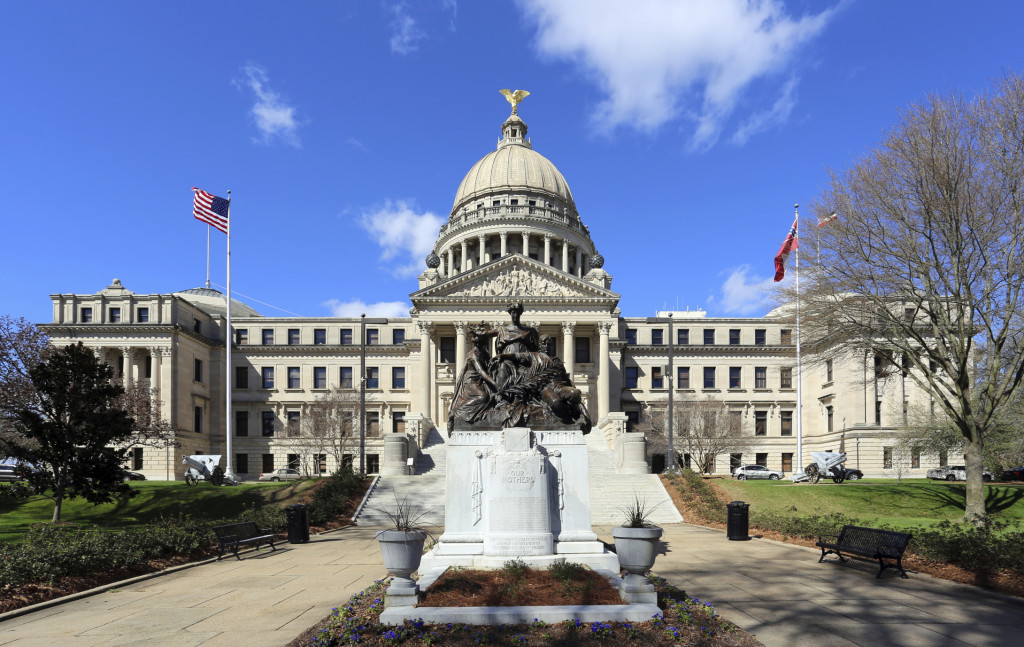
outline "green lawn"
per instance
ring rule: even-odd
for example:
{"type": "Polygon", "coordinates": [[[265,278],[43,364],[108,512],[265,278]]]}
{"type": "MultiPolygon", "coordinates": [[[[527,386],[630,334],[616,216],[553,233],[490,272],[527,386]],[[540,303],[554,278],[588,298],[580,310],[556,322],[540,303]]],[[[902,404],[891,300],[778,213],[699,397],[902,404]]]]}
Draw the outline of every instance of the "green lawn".
{"type": "MultiPolygon", "coordinates": [[[[714,483],[727,491],[731,500],[741,500],[750,504],[751,515],[760,510],[806,516],[839,512],[869,524],[885,524],[899,527],[930,526],[942,520],[957,520],[963,515],[965,484],[923,479],[906,479],[898,486],[894,480],[870,479],[840,484],[825,482],[815,485],[790,483],[786,481],[739,481],[732,479],[716,479],[714,483]]],[[[1024,530],[1024,485],[1008,485],[986,485],[988,512],[997,518],[1008,522],[1024,530]]]]}
{"type": "MultiPolygon", "coordinates": [[[[301,481],[297,484],[273,483],[246,484],[232,487],[217,487],[202,483],[191,488],[183,482],[141,481],[129,484],[138,494],[130,499],[126,497],[112,503],[95,506],[82,499],[65,500],[62,509],[62,521],[93,525],[110,530],[118,530],[157,519],[162,516],[173,516],[183,512],[204,520],[214,520],[236,516],[247,506],[259,503],[283,504],[311,485],[313,481],[301,481]]],[[[53,511],[53,501],[37,496],[19,501],[0,495],[0,541],[17,541],[31,524],[50,522],[53,511]]]]}

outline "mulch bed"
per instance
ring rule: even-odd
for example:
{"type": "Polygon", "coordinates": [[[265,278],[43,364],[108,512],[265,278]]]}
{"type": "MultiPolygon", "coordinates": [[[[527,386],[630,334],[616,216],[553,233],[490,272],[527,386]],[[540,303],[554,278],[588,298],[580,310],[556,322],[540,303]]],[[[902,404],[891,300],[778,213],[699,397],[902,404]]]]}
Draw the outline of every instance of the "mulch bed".
{"type": "Polygon", "coordinates": [[[561,581],[554,578],[549,571],[528,569],[519,577],[513,576],[503,570],[493,571],[449,569],[428,588],[417,606],[422,607],[512,606],[527,605],[549,606],[554,605],[614,605],[623,604],[621,598],[605,577],[593,571],[588,570],[575,576],[572,581],[561,581]]]}
{"type": "Polygon", "coordinates": [[[289,643],[287,647],[328,647],[353,644],[375,646],[379,645],[418,644],[468,647],[482,644],[524,647],[530,644],[544,644],[579,647],[601,646],[660,647],[687,645],[706,647],[757,647],[761,645],[754,637],[719,617],[710,604],[689,597],[660,578],[653,578],[664,616],[640,623],[569,621],[550,625],[539,621],[526,625],[475,626],[461,624],[429,625],[419,621],[407,622],[400,626],[382,626],[379,622],[387,580],[382,580],[350,599],[346,605],[335,609],[328,617],[289,643]]]}

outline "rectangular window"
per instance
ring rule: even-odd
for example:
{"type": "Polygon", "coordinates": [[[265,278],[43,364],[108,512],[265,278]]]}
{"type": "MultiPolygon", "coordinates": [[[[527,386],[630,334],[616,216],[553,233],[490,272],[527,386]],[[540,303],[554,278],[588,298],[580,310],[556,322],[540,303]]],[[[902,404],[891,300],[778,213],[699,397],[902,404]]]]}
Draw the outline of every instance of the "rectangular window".
{"type": "Polygon", "coordinates": [[[911,307],[906,307],[904,310],[904,318],[907,323],[912,323],[915,319],[915,308],[911,307]]]}
{"type": "Polygon", "coordinates": [[[379,329],[371,328],[366,330],[366,345],[379,345],[379,329]]]}
{"type": "Polygon", "coordinates": [[[367,412],[366,431],[367,435],[376,436],[380,434],[380,412],[367,412]]]}
{"type": "Polygon", "coordinates": [[[342,467],[352,470],[354,469],[354,459],[353,455],[349,453],[345,453],[342,457],[342,467]]]}
{"type": "Polygon", "coordinates": [[[651,331],[652,336],[651,343],[653,345],[663,345],[663,330],[657,329],[651,331]]]}
{"type": "Polygon", "coordinates": [[[248,329],[237,329],[235,332],[235,341],[236,345],[248,345],[248,329]]]}
{"type": "Polygon", "coordinates": [[[132,448],[132,470],[139,470],[143,469],[143,454],[144,448],[140,447],[135,447],[137,448],[132,448]]]}
{"type": "Polygon", "coordinates": [[[137,310],[137,321],[140,323],[149,323],[149,307],[138,307],[137,310]]]}
{"type": "Polygon", "coordinates": [[[148,379],[152,377],[152,356],[148,354],[145,358],[144,367],[144,377],[148,379]]]}
{"type": "Polygon", "coordinates": [[[366,389],[379,389],[379,369],[376,367],[367,367],[366,384],[366,389]]]}
{"type": "Polygon", "coordinates": [[[729,367],[729,388],[741,388],[741,367],[729,367]]]}
{"type": "Polygon", "coordinates": [[[781,428],[781,436],[792,436],[793,432],[793,412],[789,410],[783,410],[780,412],[781,428]]]}
{"type": "Polygon", "coordinates": [[[634,389],[638,387],[638,368],[627,366],[625,369],[625,388],[630,389],[634,389]]]}
{"type": "Polygon", "coordinates": [[[767,459],[768,453],[755,453],[755,464],[762,466],[767,467],[767,459]]]}
{"type": "Polygon", "coordinates": [[[792,472],[793,453],[781,453],[781,471],[786,472],[792,472]]]}
{"type": "Polygon", "coordinates": [[[262,345],[274,345],[274,329],[262,329],[262,345]]]}
{"type": "Polygon", "coordinates": [[[456,359],[456,341],[455,337],[449,337],[445,336],[440,338],[440,345],[439,349],[440,353],[440,363],[454,363],[456,359]]]}
{"type": "Polygon", "coordinates": [[[300,378],[300,367],[287,367],[287,389],[299,389],[301,381],[300,378]]]}
{"type": "Polygon", "coordinates": [[[392,367],[392,389],[405,389],[405,367],[392,367]]]}
{"type": "Polygon", "coordinates": [[[262,454],[262,472],[267,473],[273,472],[275,465],[274,458],[274,454],[262,454]]]}
{"type": "Polygon", "coordinates": [[[92,323],[92,307],[82,307],[81,310],[81,323],[92,323]]]}
{"type": "Polygon", "coordinates": [[[635,410],[631,411],[626,411],[627,419],[627,426],[626,428],[627,432],[631,432],[635,430],[636,425],[640,422],[640,412],[635,410]]]}
{"type": "Polygon", "coordinates": [[[882,425],[882,401],[876,401],[875,406],[875,423],[878,427],[882,425]]]}
{"type": "Polygon", "coordinates": [[[202,360],[198,359],[194,359],[194,381],[201,383],[203,382],[203,364],[202,360]]]}
{"type": "Polygon", "coordinates": [[[637,339],[636,330],[627,328],[625,331],[625,337],[627,344],[633,345],[637,345],[637,339]]]}
{"type": "Polygon", "coordinates": [[[239,453],[235,455],[235,469],[237,473],[244,474],[248,474],[249,470],[248,463],[248,454],[239,453]]]}
{"type": "Polygon", "coordinates": [[[203,409],[199,406],[194,406],[194,432],[198,434],[202,434],[203,413],[203,409]]]}
{"type": "Polygon", "coordinates": [[[286,411],[286,433],[288,437],[298,437],[300,434],[300,427],[301,415],[299,411],[286,411]]]}
{"type": "Polygon", "coordinates": [[[742,453],[730,453],[730,473],[735,471],[739,467],[743,464],[742,457],[742,453]]]}
{"type": "Polygon", "coordinates": [[[235,427],[234,431],[236,436],[243,437],[248,437],[248,411],[236,411],[235,414],[234,427],[235,427]]]}
{"type": "Polygon", "coordinates": [[[125,368],[125,359],[123,355],[117,357],[117,375],[123,377],[125,368]]]}
{"type": "Polygon", "coordinates": [[[892,469],[893,465],[892,452],[892,447],[883,447],[883,469],[892,469]]]}
{"type": "Polygon", "coordinates": [[[290,328],[287,333],[288,345],[300,345],[300,333],[299,329],[290,328]]]}
{"type": "Polygon", "coordinates": [[[832,406],[826,407],[827,425],[827,432],[833,432],[834,428],[834,411],[832,406]]]}
{"type": "Polygon", "coordinates": [[[677,332],[677,345],[689,345],[689,329],[679,329],[677,332]]]}
{"type": "Polygon", "coordinates": [[[235,389],[249,389],[249,371],[247,366],[239,366],[235,368],[235,389]]]}
{"type": "Polygon", "coordinates": [[[755,383],[754,387],[758,389],[767,389],[767,379],[766,381],[767,367],[755,367],[755,376],[754,374],[755,383]]]}
{"type": "Polygon", "coordinates": [[[195,318],[193,324],[193,329],[195,333],[200,334],[202,329],[201,326],[201,321],[197,318],[195,318]]]}
{"type": "Polygon", "coordinates": [[[911,454],[911,468],[920,468],[920,451],[912,451],[911,454]]]}
{"type": "Polygon", "coordinates": [[[591,363],[591,356],[590,337],[577,337],[574,339],[575,351],[575,363],[591,363]]]}
{"type": "Polygon", "coordinates": [[[657,389],[664,388],[664,384],[663,371],[661,367],[653,367],[651,375],[652,375],[652,388],[657,389]]]}
{"type": "Polygon", "coordinates": [[[392,413],[392,433],[405,433],[406,431],[405,412],[397,411],[392,413]]]}
{"type": "Polygon", "coordinates": [[[715,345],[715,329],[704,329],[703,334],[703,345],[715,345]]]}
{"type": "Polygon", "coordinates": [[[327,385],[327,371],[326,367],[313,367],[313,389],[326,389],[327,385]]]}
{"type": "Polygon", "coordinates": [[[340,330],[340,345],[353,345],[353,340],[352,329],[346,328],[340,330]]]}
{"type": "Polygon", "coordinates": [[[792,331],[789,329],[781,329],[780,332],[780,344],[785,346],[792,345],[792,331]]]}
{"type": "Polygon", "coordinates": [[[343,389],[349,389],[353,388],[353,371],[352,367],[340,367],[340,377],[339,386],[343,389]]]}
{"type": "Polygon", "coordinates": [[[314,345],[326,345],[326,329],[314,329],[314,345]]]}
{"type": "Polygon", "coordinates": [[[767,411],[755,411],[755,436],[767,436],[767,411]]]}
{"type": "Polygon", "coordinates": [[[366,468],[367,474],[375,474],[379,472],[379,454],[366,454],[366,468]]]}
{"type": "Polygon", "coordinates": [[[703,370],[703,382],[704,388],[709,389],[715,388],[715,367],[705,367],[703,370]]]}
{"type": "Polygon", "coordinates": [[[938,458],[939,458],[939,466],[944,467],[948,466],[948,453],[944,450],[940,450],[938,458]]]}
{"type": "Polygon", "coordinates": [[[766,345],[766,329],[755,329],[754,334],[755,332],[755,345],[766,345]]]}
{"type": "Polygon", "coordinates": [[[109,308],[109,319],[110,323],[121,323],[121,308],[109,308]]]}
{"type": "Polygon", "coordinates": [[[274,436],[275,420],[275,414],[270,411],[263,411],[261,419],[261,428],[262,436],[266,437],[270,437],[274,436]]]}
{"type": "Polygon", "coordinates": [[[274,367],[264,367],[261,369],[262,387],[264,389],[274,389],[274,367]]]}
{"type": "Polygon", "coordinates": [[[327,465],[327,454],[323,453],[313,455],[313,465],[315,474],[324,475],[328,474],[327,465]]]}
{"type": "Polygon", "coordinates": [[[793,388],[792,371],[792,367],[781,367],[780,370],[780,388],[785,389],[789,389],[793,388]]]}
{"type": "Polygon", "coordinates": [[[299,454],[287,454],[286,458],[287,464],[287,468],[295,470],[301,470],[301,462],[299,454]]]}
{"type": "Polygon", "coordinates": [[[690,367],[677,367],[677,388],[688,389],[690,388],[690,367]]]}
{"type": "Polygon", "coordinates": [[[740,329],[729,329],[729,345],[740,345],[740,329]]]}
{"type": "Polygon", "coordinates": [[[831,359],[827,359],[825,363],[825,373],[826,383],[830,383],[833,382],[833,362],[831,359]]]}
{"type": "Polygon", "coordinates": [[[399,329],[401,328],[392,330],[393,341],[391,342],[395,345],[405,344],[405,329],[399,329]]]}

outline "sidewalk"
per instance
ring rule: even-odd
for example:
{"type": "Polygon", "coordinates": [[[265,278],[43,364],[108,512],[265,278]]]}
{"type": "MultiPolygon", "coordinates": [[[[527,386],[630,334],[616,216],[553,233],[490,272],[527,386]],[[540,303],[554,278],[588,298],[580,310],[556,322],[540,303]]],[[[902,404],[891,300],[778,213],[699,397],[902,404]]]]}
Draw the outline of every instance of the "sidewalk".
{"type": "MultiPolygon", "coordinates": [[[[913,573],[907,581],[888,574],[878,581],[872,565],[817,564],[819,551],[760,539],[743,542],[727,541],[723,531],[682,524],[665,525],[666,553],[659,556],[654,570],[693,597],[712,602],[720,614],[755,636],[768,647],[833,646],[885,647],[1006,646],[1021,644],[1024,633],[1024,602],[913,573]]],[[[3,647],[121,645],[191,646],[211,643],[279,647],[289,642],[354,594],[385,575],[373,529],[352,527],[313,538],[309,544],[283,545],[276,551],[247,552],[241,562],[229,557],[0,622],[0,643],[3,647]]],[[[611,543],[609,527],[594,527],[602,539],[611,543]]]]}

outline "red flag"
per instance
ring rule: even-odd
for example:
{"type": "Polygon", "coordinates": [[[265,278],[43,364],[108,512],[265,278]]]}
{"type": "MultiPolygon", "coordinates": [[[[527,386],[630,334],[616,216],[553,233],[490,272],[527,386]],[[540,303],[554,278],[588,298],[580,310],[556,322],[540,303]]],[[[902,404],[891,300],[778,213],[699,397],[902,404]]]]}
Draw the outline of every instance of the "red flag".
{"type": "Polygon", "coordinates": [[[797,233],[798,221],[798,217],[795,217],[792,226],[775,259],[775,267],[776,271],[774,281],[779,282],[784,278],[785,272],[785,264],[789,254],[793,250],[798,248],[798,238],[797,233]]]}
{"type": "Polygon", "coordinates": [[[193,213],[195,218],[216,228],[224,233],[228,233],[228,218],[230,201],[213,195],[193,186],[194,196],[194,206],[193,213]]]}
{"type": "Polygon", "coordinates": [[[821,228],[830,223],[838,219],[838,215],[837,212],[832,212],[830,215],[824,218],[819,218],[817,223],[817,227],[821,228]]]}

